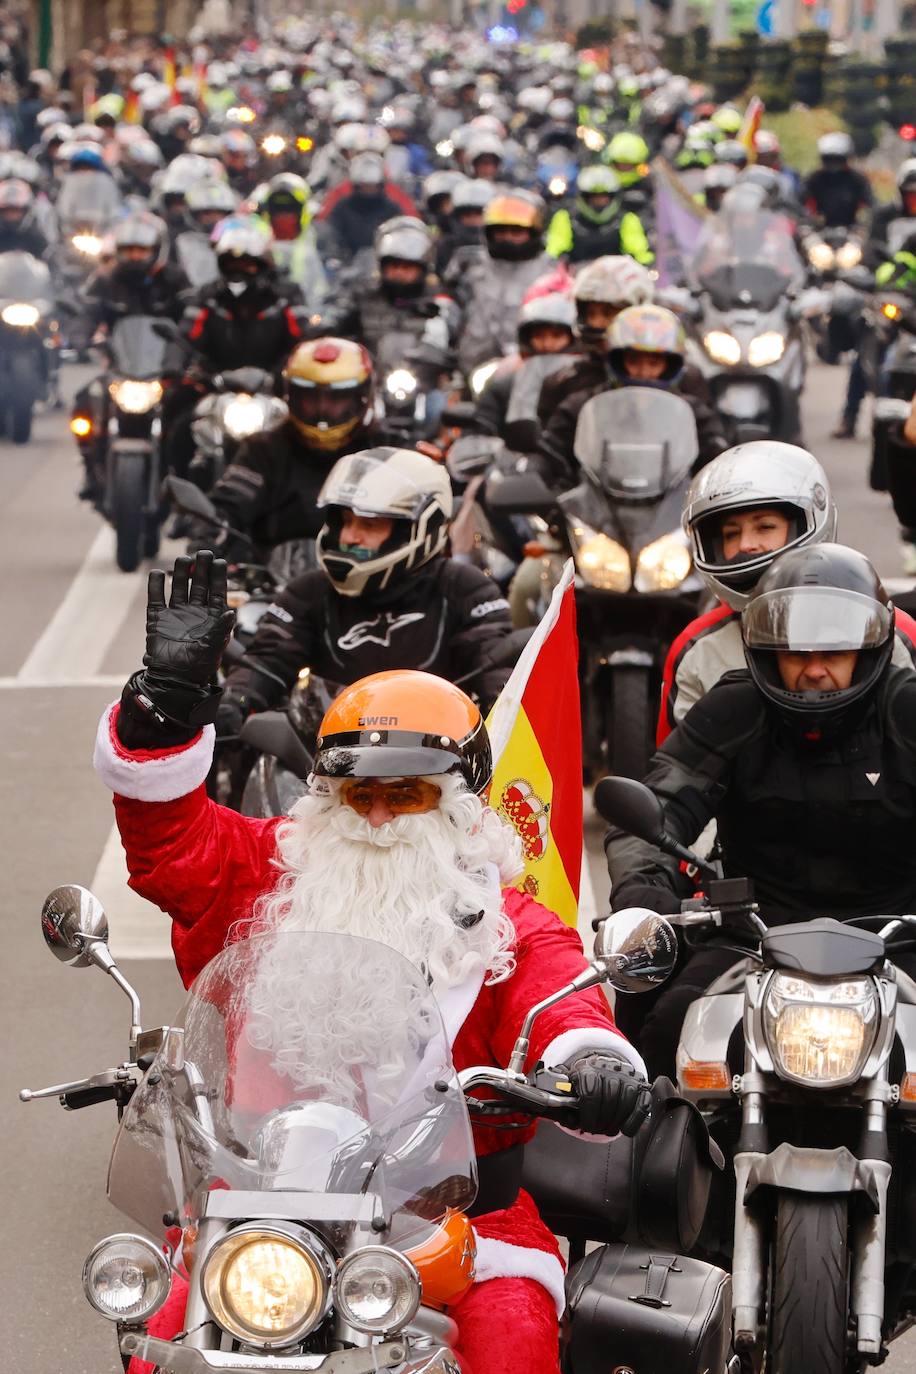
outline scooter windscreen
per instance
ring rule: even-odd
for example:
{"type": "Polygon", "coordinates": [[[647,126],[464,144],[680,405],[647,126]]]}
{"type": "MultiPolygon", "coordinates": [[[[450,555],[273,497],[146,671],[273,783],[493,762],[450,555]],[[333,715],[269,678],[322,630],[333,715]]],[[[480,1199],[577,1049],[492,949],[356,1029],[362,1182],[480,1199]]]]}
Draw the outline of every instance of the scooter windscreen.
{"type": "Polygon", "coordinates": [[[12,251],[0,254],[0,303],[22,301],[34,304],[45,303],[49,309],[55,297],[48,265],[26,252],[12,251]]]}
{"type": "Polygon", "coordinates": [[[717,309],[728,309],[737,305],[771,311],[788,289],[801,287],[805,278],[805,269],[796,249],[790,219],[784,215],[756,208],[734,193],[742,189],[737,187],[726,196],[722,210],[705,225],[689,268],[691,286],[709,292],[717,309]]]}
{"type": "Polygon", "coordinates": [[[153,1063],[126,1110],[113,1150],[107,1190],[114,1205],[158,1236],[164,1214],[173,1213],[186,1226],[204,1216],[212,1189],[302,1195],[300,1217],[309,1221],[310,1195],[335,1195],[341,1220],[376,1215],[388,1221],[385,1243],[402,1244],[423,1235],[452,1208],[467,1209],[476,1194],[475,1154],[466,1104],[452,1064],[448,1037],[433,993],[419,968],[386,945],[352,936],[308,931],[254,935],[222,950],[198,976],[153,1063]]]}
{"type": "Polygon", "coordinates": [[[125,376],[138,380],[159,380],[163,372],[165,355],[169,343],[156,332],[157,320],[153,317],[135,315],[119,320],[112,329],[108,343],[115,371],[125,376]]]}
{"type": "Polygon", "coordinates": [[[698,453],[697,429],[692,409],[683,398],[663,392],[633,386],[621,388],[595,396],[582,407],[577,425],[574,448],[575,455],[585,473],[608,495],[618,501],[655,501],[686,477],[698,453]]]}
{"type": "Polygon", "coordinates": [[[63,179],[56,205],[58,218],[66,233],[72,227],[90,225],[104,226],[113,221],[122,208],[122,199],[114,178],[108,172],[85,170],[68,173],[63,179]]]}

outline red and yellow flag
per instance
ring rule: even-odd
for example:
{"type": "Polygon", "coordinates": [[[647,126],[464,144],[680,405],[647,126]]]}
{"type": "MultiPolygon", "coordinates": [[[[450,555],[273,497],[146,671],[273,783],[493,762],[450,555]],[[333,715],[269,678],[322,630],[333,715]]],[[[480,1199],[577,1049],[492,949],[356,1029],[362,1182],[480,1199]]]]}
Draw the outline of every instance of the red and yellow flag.
{"type": "Polygon", "coordinates": [[[583,838],[582,754],[573,560],[568,561],[545,614],[525,648],[509,680],[486,721],[494,757],[494,771],[489,804],[514,826],[522,841],[525,869],[518,885],[574,928],[577,921],[583,838]]]}
{"type": "Polygon", "coordinates": [[[754,94],[750,99],[746,108],[742,124],[736,139],[744,146],[747,151],[749,163],[753,163],[756,159],[756,135],[760,126],[765,107],[762,100],[754,94]]]}

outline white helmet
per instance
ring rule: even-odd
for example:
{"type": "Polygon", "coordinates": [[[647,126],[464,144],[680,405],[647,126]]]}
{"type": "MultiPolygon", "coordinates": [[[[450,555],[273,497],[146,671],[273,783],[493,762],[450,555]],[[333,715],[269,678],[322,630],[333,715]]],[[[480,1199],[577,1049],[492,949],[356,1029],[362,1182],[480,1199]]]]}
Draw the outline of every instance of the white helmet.
{"type": "Polygon", "coordinates": [[[317,504],[326,514],[326,522],[318,535],[316,550],[318,561],[338,592],[351,597],[384,591],[429,561],[445,547],[453,506],[451,486],[445,467],[419,452],[400,448],[378,447],[347,455],[335,463],[318,496],[317,504]],[[392,534],[367,558],[357,556],[364,552],[341,547],[340,538],[344,511],[365,517],[387,517],[393,521],[392,534]]]}
{"type": "Polygon", "coordinates": [[[739,444],[716,457],[697,474],[688,491],[681,521],[690,541],[695,565],[711,591],[736,611],[743,610],[763,573],[785,549],[835,540],[837,517],[826,473],[812,453],[798,446],[768,439],[739,444]],[[755,508],[780,508],[791,518],[787,544],[777,550],[726,560],[722,552],[721,533],[723,518],[727,513],[755,508]]]}
{"type": "Polygon", "coordinates": [[[626,255],[605,255],[592,261],[577,274],[574,282],[573,295],[576,302],[599,301],[624,307],[642,304],[652,301],[654,294],[654,283],[648,269],[626,255]]]}

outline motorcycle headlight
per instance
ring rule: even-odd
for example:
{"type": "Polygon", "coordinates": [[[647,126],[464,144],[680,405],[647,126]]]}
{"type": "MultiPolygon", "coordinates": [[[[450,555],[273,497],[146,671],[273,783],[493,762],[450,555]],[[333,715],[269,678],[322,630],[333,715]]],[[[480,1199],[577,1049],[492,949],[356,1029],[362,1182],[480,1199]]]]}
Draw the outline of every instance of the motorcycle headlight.
{"type": "Polygon", "coordinates": [[[579,126],[577,130],[577,135],[589,150],[593,152],[600,152],[605,145],[606,140],[604,136],[600,131],[588,126],[579,126]]]}
{"type": "Polygon", "coordinates": [[[741,357],[741,346],[732,334],[719,330],[714,330],[707,333],[703,340],[704,346],[712,359],[717,363],[728,366],[733,366],[739,364],[741,357]]]}
{"type": "Polygon", "coordinates": [[[479,397],[490,378],[496,370],[499,360],[495,359],[478,366],[472,371],[469,380],[470,389],[475,400],[479,397]]]}
{"type": "Polygon", "coordinates": [[[383,1246],[367,1246],[346,1257],[339,1265],[334,1287],[335,1306],[347,1323],[360,1331],[373,1334],[388,1334],[399,1330],[413,1318],[420,1306],[421,1286],[416,1268],[403,1254],[383,1246]]]}
{"type": "Polygon", "coordinates": [[[566,178],[562,176],[557,175],[550,178],[548,185],[548,190],[551,195],[556,196],[561,196],[566,193],[568,185],[566,178]]]}
{"type": "Polygon", "coordinates": [[[789,973],[776,973],[770,982],[764,1006],[764,1033],[777,1073],[782,1077],[804,1085],[828,1087],[856,1080],[873,1045],[878,1023],[878,1001],[873,980],[863,977],[831,983],[820,982],[789,973]]]}
{"type": "Polygon", "coordinates": [[[33,305],[25,303],[10,303],[0,313],[0,319],[9,326],[20,328],[33,328],[38,324],[40,317],[40,311],[33,305]]]}
{"type": "Polygon", "coordinates": [[[82,1278],[85,1295],[95,1310],[110,1320],[122,1322],[143,1322],[161,1308],[169,1295],[171,1284],[170,1270],[164,1256],[149,1239],[129,1233],[121,1233],[105,1238],[94,1247],[85,1261],[82,1278]]]}
{"type": "Polygon", "coordinates": [[[222,412],[222,418],[225,428],[232,437],[240,439],[247,437],[263,428],[265,421],[265,410],[261,399],[246,395],[239,395],[229,400],[222,412]]]}
{"type": "Polygon", "coordinates": [[[752,339],[748,346],[748,362],[755,367],[765,367],[775,364],[782,357],[786,347],[786,338],[777,331],[768,331],[752,339]]]}
{"type": "Polygon", "coordinates": [[[287,144],[286,138],[278,134],[268,134],[263,139],[261,143],[261,148],[265,155],[271,157],[275,157],[281,155],[285,151],[287,144]]]}
{"type": "Polygon", "coordinates": [[[392,398],[398,401],[405,401],[416,392],[418,384],[415,375],[406,368],[399,368],[391,371],[387,376],[385,382],[385,390],[392,398]]]}
{"type": "Polygon", "coordinates": [[[902,313],[901,308],[894,302],[890,301],[886,301],[880,307],[882,315],[887,319],[893,321],[899,318],[902,313]]]}
{"type": "Polygon", "coordinates": [[[634,583],[638,592],[650,592],[670,590],[680,585],[691,571],[692,561],[686,538],[679,529],[658,539],[642,549],[638,557],[634,583]]]}
{"type": "Polygon", "coordinates": [[[102,245],[102,240],[99,236],[90,233],[74,234],[70,241],[72,246],[77,252],[90,257],[97,257],[101,253],[102,245]]]}
{"type": "Polygon", "coordinates": [[[436,144],[435,149],[437,155],[443,158],[450,158],[454,152],[454,146],[452,142],[446,139],[436,144]]]}
{"type": "Polygon", "coordinates": [[[850,270],[860,263],[863,255],[861,245],[854,239],[840,246],[835,255],[837,266],[842,270],[850,270]]]}
{"type": "Polygon", "coordinates": [[[206,1258],[201,1279],[205,1301],[217,1323],[235,1338],[269,1347],[288,1345],[306,1336],[323,1318],[330,1302],[330,1279],[324,1255],[315,1250],[305,1233],[252,1224],[231,1232],[214,1246],[206,1258]]]}
{"type": "Polygon", "coordinates": [[[835,262],[835,254],[831,246],[821,240],[809,245],[807,252],[809,262],[817,271],[827,271],[833,267],[835,262]]]}
{"type": "Polygon", "coordinates": [[[624,547],[603,533],[598,532],[585,525],[580,524],[571,526],[570,532],[575,548],[575,560],[577,568],[586,582],[598,589],[619,592],[628,592],[632,581],[632,574],[629,554],[624,547]]]}
{"type": "Polygon", "coordinates": [[[155,406],[162,399],[163,389],[159,381],[140,381],[125,379],[110,383],[109,392],[114,403],[124,412],[136,415],[145,414],[155,406]]]}

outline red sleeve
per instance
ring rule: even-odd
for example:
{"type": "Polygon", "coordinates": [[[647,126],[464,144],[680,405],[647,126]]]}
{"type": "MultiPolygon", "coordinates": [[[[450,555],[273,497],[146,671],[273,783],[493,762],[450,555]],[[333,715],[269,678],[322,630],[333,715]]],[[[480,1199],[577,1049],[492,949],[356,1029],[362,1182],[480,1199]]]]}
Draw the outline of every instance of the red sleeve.
{"type": "Polygon", "coordinates": [[[116,795],[114,801],[116,817],[127,861],[130,888],[165,911],[173,919],[172,944],[179,972],[186,986],[223,946],[233,923],[250,915],[255,899],[271,886],[276,875],[271,863],[276,847],[275,834],[279,819],[258,820],[241,816],[209,799],[202,784],[184,796],[165,802],[147,802],[116,795]]]}
{"type": "Polygon", "coordinates": [[[403,214],[419,218],[419,213],[414,203],[406,193],[394,183],[385,183],[385,192],[389,199],[395,203],[403,214]]]}
{"type": "Polygon", "coordinates": [[[734,613],[725,603],[719,603],[713,610],[691,621],[673,642],[668,652],[664,665],[660,708],[656,733],[656,745],[660,748],[677,724],[674,715],[674,704],[677,694],[677,670],[683,656],[696,640],[707,631],[734,613]]]}
{"type": "Polygon", "coordinates": [[[895,608],[895,631],[904,641],[912,659],[916,666],[916,620],[905,611],[895,608]]]}
{"type": "Polygon", "coordinates": [[[195,342],[199,340],[203,333],[209,314],[209,308],[205,307],[200,310],[189,331],[188,336],[190,341],[195,342]]]}
{"type": "MultiPolygon", "coordinates": [[[[587,963],[578,934],[560,921],[559,917],[522,893],[513,890],[505,893],[505,909],[515,928],[517,937],[515,972],[506,982],[495,986],[493,992],[498,1014],[492,1041],[497,1063],[506,1066],[525,1016],[531,1008],[582,972],[587,963]]],[[[569,997],[540,1016],[533,1029],[528,1068],[541,1058],[550,1043],[571,1030],[590,1029],[606,1032],[615,1030],[612,1013],[602,990],[597,988],[569,997]]]]}

